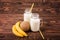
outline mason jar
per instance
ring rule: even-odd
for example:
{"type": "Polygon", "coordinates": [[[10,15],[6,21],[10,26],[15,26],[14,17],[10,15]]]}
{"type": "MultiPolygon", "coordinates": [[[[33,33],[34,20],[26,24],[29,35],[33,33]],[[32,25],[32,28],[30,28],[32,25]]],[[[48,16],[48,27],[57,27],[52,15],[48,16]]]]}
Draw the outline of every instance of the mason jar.
{"type": "Polygon", "coordinates": [[[24,21],[26,21],[30,22],[30,20],[32,13],[31,13],[29,8],[25,9],[24,17],[24,21]]]}
{"type": "Polygon", "coordinates": [[[39,31],[40,25],[40,21],[39,14],[37,13],[32,13],[32,18],[31,16],[30,23],[31,31],[35,32],[38,31],[39,31]]]}

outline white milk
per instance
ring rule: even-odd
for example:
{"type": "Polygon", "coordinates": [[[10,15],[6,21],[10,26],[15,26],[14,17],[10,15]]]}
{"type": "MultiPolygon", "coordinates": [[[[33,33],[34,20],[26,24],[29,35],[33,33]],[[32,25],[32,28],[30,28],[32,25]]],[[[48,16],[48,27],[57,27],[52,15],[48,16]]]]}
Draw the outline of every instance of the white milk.
{"type": "Polygon", "coordinates": [[[29,10],[31,9],[28,8],[26,9],[25,10],[24,17],[24,21],[26,21],[30,22],[30,19],[32,14],[29,10]]]}
{"type": "Polygon", "coordinates": [[[24,21],[26,21],[30,22],[31,14],[33,13],[27,12],[25,13],[24,14],[24,21]]]}
{"type": "Polygon", "coordinates": [[[30,21],[31,30],[35,32],[35,31],[39,31],[40,25],[40,19],[37,17],[32,17],[30,21]]]}

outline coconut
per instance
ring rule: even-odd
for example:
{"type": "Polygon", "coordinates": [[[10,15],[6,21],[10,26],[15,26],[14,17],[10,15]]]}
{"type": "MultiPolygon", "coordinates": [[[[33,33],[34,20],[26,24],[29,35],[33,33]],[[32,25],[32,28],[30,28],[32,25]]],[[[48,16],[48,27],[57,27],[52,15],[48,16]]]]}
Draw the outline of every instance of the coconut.
{"type": "Polygon", "coordinates": [[[28,31],[30,28],[30,23],[26,21],[22,21],[24,22],[21,22],[20,27],[23,31],[28,31]]]}

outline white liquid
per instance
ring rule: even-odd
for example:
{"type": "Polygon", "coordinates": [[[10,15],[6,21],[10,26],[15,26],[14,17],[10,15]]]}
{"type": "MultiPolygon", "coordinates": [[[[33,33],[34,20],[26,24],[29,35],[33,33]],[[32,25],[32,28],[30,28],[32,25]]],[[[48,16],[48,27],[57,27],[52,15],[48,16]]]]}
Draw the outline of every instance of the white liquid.
{"type": "Polygon", "coordinates": [[[31,14],[32,13],[24,13],[24,21],[26,21],[30,22],[31,14]]]}
{"type": "Polygon", "coordinates": [[[31,30],[34,31],[39,31],[40,25],[40,19],[38,17],[37,19],[31,18],[30,24],[31,26],[31,30]]]}

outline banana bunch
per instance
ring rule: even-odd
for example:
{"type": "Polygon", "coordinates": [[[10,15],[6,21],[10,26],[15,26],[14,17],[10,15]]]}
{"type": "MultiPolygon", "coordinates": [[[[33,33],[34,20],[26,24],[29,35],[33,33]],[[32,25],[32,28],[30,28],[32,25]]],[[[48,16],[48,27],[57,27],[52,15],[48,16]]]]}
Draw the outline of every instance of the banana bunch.
{"type": "Polygon", "coordinates": [[[28,36],[20,27],[20,22],[17,22],[14,26],[13,24],[12,30],[13,34],[20,37],[28,36]]]}

